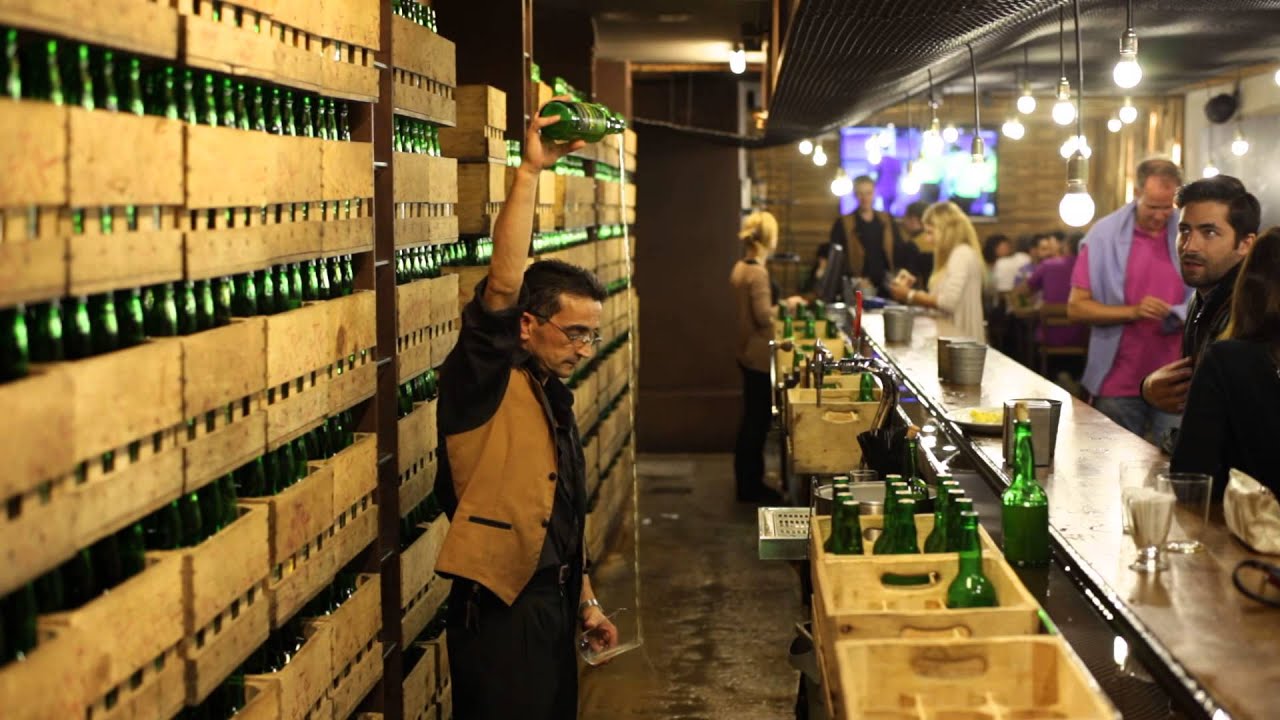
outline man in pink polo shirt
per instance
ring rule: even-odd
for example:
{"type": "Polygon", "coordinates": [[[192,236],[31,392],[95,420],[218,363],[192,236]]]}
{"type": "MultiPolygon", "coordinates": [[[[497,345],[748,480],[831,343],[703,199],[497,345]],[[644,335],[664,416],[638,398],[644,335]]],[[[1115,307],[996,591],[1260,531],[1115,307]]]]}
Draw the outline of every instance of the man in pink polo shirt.
{"type": "Polygon", "coordinates": [[[1085,236],[1081,252],[1072,274],[1068,310],[1070,320],[1091,325],[1089,353],[1082,383],[1092,396],[1094,407],[1125,428],[1160,445],[1178,422],[1178,416],[1149,407],[1141,397],[1141,383],[1148,374],[1181,356],[1181,331],[1191,290],[1183,283],[1177,264],[1177,221],[1173,200],[1182,178],[1178,167],[1166,159],[1144,160],[1136,169],[1136,200],[1099,220],[1085,236]]]}

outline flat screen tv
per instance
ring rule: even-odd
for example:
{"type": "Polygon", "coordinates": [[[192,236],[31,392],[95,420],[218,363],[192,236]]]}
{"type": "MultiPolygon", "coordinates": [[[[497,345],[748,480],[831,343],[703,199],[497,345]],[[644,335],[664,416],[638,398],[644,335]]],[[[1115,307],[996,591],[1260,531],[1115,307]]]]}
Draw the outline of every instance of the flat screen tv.
{"type": "MultiPolygon", "coordinates": [[[[840,165],[851,179],[865,174],[876,181],[876,208],[899,218],[910,203],[919,200],[933,202],[949,199],[973,218],[995,218],[998,213],[998,149],[999,133],[994,129],[983,129],[981,135],[986,146],[985,162],[974,164],[970,154],[973,128],[958,128],[955,141],[948,143],[942,138],[926,139],[921,130],[891,127],[858,126],[842,128],[840,135],[840,165]]],[[[840,198],[840,213],[849,214],[857,205],[852,192],[840,198]]]]}

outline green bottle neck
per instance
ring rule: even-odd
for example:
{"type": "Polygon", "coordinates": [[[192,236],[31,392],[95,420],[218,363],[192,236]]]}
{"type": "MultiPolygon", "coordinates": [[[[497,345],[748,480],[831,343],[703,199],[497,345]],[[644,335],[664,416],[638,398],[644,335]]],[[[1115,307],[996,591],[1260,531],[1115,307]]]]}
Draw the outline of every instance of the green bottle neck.
{"type": "Polygon", "coordinates": [[[977,519],[973,517],[968,517],[963,520],[962,535],[962,542],[959,553],[959,569],[961,574],[982,574],[982,551],[978,532],[977,519]]]}

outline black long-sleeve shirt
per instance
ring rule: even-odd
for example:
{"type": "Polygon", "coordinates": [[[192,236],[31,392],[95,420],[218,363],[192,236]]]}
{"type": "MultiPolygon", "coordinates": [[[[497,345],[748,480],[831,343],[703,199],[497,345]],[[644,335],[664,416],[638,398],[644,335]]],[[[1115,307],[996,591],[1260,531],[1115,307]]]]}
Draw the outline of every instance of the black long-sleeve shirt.
{"type": "Polygon", "coordinates": [[[1240,340],[1224,340],[1209,345],[1202,353],[1196,368],[1176,445],[1171,460],[1171,470],[1178,472],[1201,472],[1214,475],[1214,499],[1221,499],[1225,490],[1229,470],[1233,468],[1243,471],[1280,495],[1280,464],[1276,461],[1275,444],[1280,435],[1280,367],[1265,344],[1240,340]]]}

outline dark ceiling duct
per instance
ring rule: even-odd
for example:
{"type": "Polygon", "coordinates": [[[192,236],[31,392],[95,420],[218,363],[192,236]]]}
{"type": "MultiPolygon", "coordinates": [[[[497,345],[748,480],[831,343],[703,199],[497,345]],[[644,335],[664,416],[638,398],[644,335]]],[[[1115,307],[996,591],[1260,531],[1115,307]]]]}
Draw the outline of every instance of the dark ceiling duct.
{"type": "MultiPolygon", "coordinates": [[[[926,86],[925,70],[946,82],[969,74],[966,44],[971,44],[981,70],[1007,65],[1009,84],[1022,59],[1021,45],[1031,42],[1046,45],[1055,36],[1058,0],[801,0],[783,46],[784,57],[769,110],[768,141],[780,142],[821,133],[859,120],[926,86]]],[[[1280,0],[1154,0],[1138,5],[1137,31],[1143,37],[1142,60],[1148,71],[1136,93],[1157,93],[1226,72],[1242,65],[1273,61],[1280,0]]],[[[1111,69],[1118,57],[1116,39],[1125,27],[1124,7],[1115,0],[1081,0],[1087,76],[1108,78],[1093,87],[1105,85],[1108,95],[1122,92],[1111,84],[1111,69]]],[[[1033,69],[1036,79],[1049,82],[1048,62],[1033,69]]]]}

